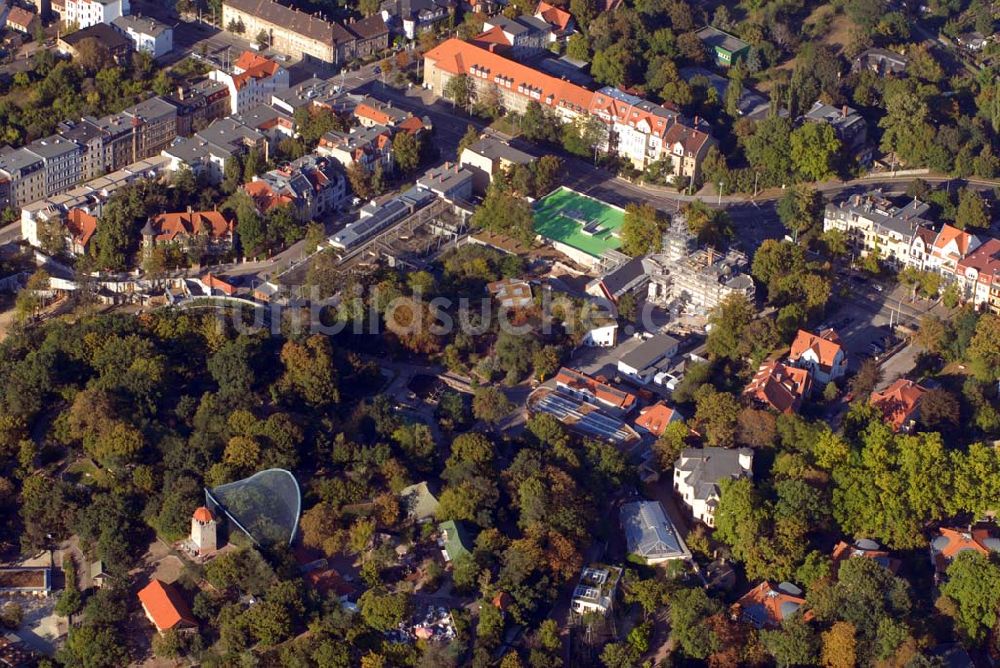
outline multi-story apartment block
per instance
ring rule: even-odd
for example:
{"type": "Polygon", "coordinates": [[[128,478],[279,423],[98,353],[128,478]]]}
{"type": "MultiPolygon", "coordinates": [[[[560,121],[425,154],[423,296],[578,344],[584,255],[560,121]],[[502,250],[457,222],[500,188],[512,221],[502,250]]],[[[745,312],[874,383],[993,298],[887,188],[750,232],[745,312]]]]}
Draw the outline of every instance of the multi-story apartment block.
{"type": "Polygon", "coordinates": [[[103,133],[99,127],[91,121],[86,119],[82,119],[78,121],[65,121],[59,124],[59,132],[62,137],[79,145],[82,151],[80,168],[82,181],[88,181],[98,177],[106,171],[103,133]]]}
{"type": "Polygon", "coordinates": [[[45,139],[38,140],[28,145],[27,149],[40,158],[44,167],[45,197],[67,190],[81,181],[82,173],[82,149],[77,143],[63,138],[58,135],[54,135],[45,139]]]}
{"type": "Polygon", "coordinates": [[[931,222],[922,217],[929,211],[929,205],[916,199],[901,208],[896,206],[878,190],[862,195],[854,195],[839,204],[827,204],[824,214],[824,231],[835,229],[845,232],[849,242],[856,252],[862,255],[877,252],[880,258],[895,266],[911,264],[912,244],[913,238],[920,227],[931,227],[931,222]]]}
{"type": "Polygon", "coordinates": [[[247,50],[233,64],[232,73],[216,69],[209,74],[211,80],[223,83],[229,89],[230,113],[239,114],[269,102],[273,94],[289,88],[289,72],[274,61],[247,50]]]}
{"type": "Polygon", "coordinates": [[[65,0],[65,6],[62,19],[69,24],[75,24],[79,28],[85,28],[100,23],[110,24],[116,19],[130,14],[130,7],[129,0],[65,0]]]}
{"type": "Polygon", "coordinates": [[[0,153],[0,205],[4,208],[18,208],[45,197],[46,191],[44,162],[39,156],[25,148],[15,150],[9,149],[4,153],[0,153]]]}
{"type": "Polygon", "coordinates": [[[177,135],[185,137],[205,128],[213,121],[229,115],[230,107],[229,88],[223,83],[205,79],[189,86],[179,86],[175,93],[164,98],[168,102],[177,108],[177,135]]]}
{"type": "Polygon", "coordinates": [[[1000,239],[990,238],[956,264],[955,278],[961,290],[963,298],[978,307],[985,306],[995,313],[1000,313],[1000,239]]]}
{"type": "Polygon", "coordinates": [[[161,155],[169,160],[167,171],[174,172],[188,167],[197,176],[203,176],[211,183],[216,184],[222,182],[226,160],[244,155],[251,150],[258,150],[267,158],[267,136],[231,118],[223,118],[215,121],[191,137],[178,139],[163,150],[161,155]]]}
{"type": "Polygon", "coordinates": [[[553,112],[561,121],[572,122],[588,118],[600,119],[608,131],[598,147],[630,160],[637,169],[644,169],[657,160],[670,160],[675,173],[696,178],[703,159],[714,142],[708,134],[685,123],[676,111],[652,103],[611,87],[594,92],[561,78],[550,75],[504,57],[493,51],[456,39],[449,39],[424,55],[424,86],[443,96],[449,81],[456,76],[468,76],[477,95],[496,91],[505,109],[523,113],[532,100],[553,112]]]}
{"type": "Polygon", "coordinates": [[[356,38],[355,49],[355,56],[361,58],[378,53],[388,48],[389,44],[389,29],[380,13],[365,18],[347,23],[344,27],[356,38]]]}
{"type": "Polygon", "coordinates": [[[279,3],[274,0],[223,0],[222,25],[227,28],[234,23],[243,26],[243,35],[253,40],[261,32],[267,34],[270,48],[286,55],[311,58],[327,63],[341,64],[355,58],[356,37],[342,26],[317,15],[310,14],[279,3]]]}
{"type": "Polygon", "coordinates": [[[114,27],[123,33],[132,43],[133,47],[136,51],[149,53],[153,58],[158,58],[167,54],[173,49],[173,29],[164,23],[148,17],[122,16],[117,18],[112,22],[114,27]]]}

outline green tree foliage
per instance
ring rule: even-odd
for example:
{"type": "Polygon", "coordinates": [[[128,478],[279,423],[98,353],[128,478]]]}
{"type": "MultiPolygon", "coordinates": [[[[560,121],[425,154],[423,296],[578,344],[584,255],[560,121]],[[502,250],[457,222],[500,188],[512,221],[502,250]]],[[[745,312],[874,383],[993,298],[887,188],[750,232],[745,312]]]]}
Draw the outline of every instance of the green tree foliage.
{"type": "Polygon", "coordinates": [[[785,118],[774,116],[757,123],[754,127],[752,134],[741,138],[746,157],[753,169],[760,174],[761,184],[765,186],[781,185],[790,181],[792,173],[791,123],[785,118]]]}
{"type": "Polygon", "coordinates": [[[699,243],[720,246],[733,236],[733,231],[730,218],[725,211],[708,207],[700,200],[694,200],[685,207],[684,214],[689,230],[696,236],[699,243]]]}
{"type": "Polygon", "coordinates": [[[793,167],[797,174],[808,181],[820,181],[830,178],[834,172],[834,161],[840,149],[840,142],[831,126],[825,123],[805,123],[790,134],[791,156],[793,167]]]}
{"type": "Polygon", "coordinates": [[[1000,604],[1000,567],[986,556],[972,551],[966,551],[958,554],[947,570],[947,579],[941,588],[942,594],[953,600],[956,605],[955,621],[962,633],[971,643],[978,645],[984,642],[990,630],[996,626],[1000,604]]]}
{"type": "Polygon", "coordinates": [[[761,632],[761,642],[774,659],[778,666],[784,668],[803,665],[814,665],[819,655],[819,639],[814,629],[806,622],[801,619],[801,615],[795,615],[784,621],[781,628],[776,630],[766,630],[761,632]]]}
{"type": "Polygon", "coordinates": [[[416,137],[408,132],[398,132],[394,137],[392,143],[392,153],[395,164],[405,175],[413,171],[419,166],[420,160],[420,148],[419,143],[416,137]]]}
{"type": "Polygon", "coordinates": [[[778,202],[776,207],[780,220],[788,232],[796,237],[812,230],[821,217],[822,211],[822,198],[816,190],[807,186],[798,185],[789,189],[778,202]]]}
{"type": "Polygon", "coordinates": [[[527,201],[514,195],[510,194],[495,186],[491,186],[482,204],[475,212],[471,218],[471,224],[498,233],[507,235],[525,244],[531,245],[535,236],[533,216],[530,206],[527,201]]]}
{"type": "Polygon", "coordinates": [[[720,605],[714,600],[709,598],[703,589],[696,587],[679,589],[670,596],[670,618],[672,635],[685,655],[694,659],[704,659],[716,649],[718,642],[718,638],[705,622],[708,617],[719,611],[720,605]]]}
{"type": "Polygon", "coordinates": [[[370,589],[362,594],[358,601],[359,607],[363,621],[372,628],[379,631],[388,631],[397,627],[407,616],[410,606],[409,597],[404,593],[388,593],[375,589],[370,589]]]}
{"type": "Polygon", "coordinates": [[[738,359],[740,350],[742,349],[743,337],[754,316],[754,309],[745,296],[736,294],[727,297],[711,314],[709,320],[711,326],[706,345],[707,352],[714,357],[728,358],[733,360],[738,359]]]}
{"type": "Polygon", "coordinates": [[[621,231],[622,251],[635,257],[659,251],[661,246],[662,236],[666,223],[659,211],[649,204],[629,204],[626,209],[623,225],[621,231]]]}
{"type": "Polygon", "coordinates": [[[963,188],[959,194],[959,201],[956,216],[955,225],[961,229],[966,229],[974,232],[988,229],[990,224],[990,218],[985,201],[977,191],[970,188],[963,188]]]}

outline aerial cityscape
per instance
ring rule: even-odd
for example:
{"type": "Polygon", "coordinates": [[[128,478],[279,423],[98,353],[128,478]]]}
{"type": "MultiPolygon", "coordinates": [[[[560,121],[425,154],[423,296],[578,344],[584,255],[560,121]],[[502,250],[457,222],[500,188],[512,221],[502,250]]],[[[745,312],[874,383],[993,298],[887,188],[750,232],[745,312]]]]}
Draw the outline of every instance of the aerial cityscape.
{"type": "Polygon", "coordinates": [[[979,0],[0,0],[0,668],[358,668],[977,667],[1000,666],[1000,5],[979,0]]]}

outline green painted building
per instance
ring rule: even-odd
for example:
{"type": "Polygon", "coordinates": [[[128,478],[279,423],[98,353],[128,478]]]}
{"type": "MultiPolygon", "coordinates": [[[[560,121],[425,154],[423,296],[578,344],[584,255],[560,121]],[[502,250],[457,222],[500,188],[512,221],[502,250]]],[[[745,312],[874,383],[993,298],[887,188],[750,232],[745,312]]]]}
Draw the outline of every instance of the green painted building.
{"type": "Polygon", "coordinates": [[[696,33],[699,38],[714,54],[717,64],[728,67],[734,64],[741,58],[745,58],[749,49],[750,45],[736,37],[711,26],[707,26],[696,33]]]}
{"type": "Polygon", "coordinates": [[[439,544],[446,556],[448,561],[453,561],[460,556],[471,554],[474,544],[474,538],[473,534],[464,522],[448,520],[439,524],[440,539],[439,544]]]}

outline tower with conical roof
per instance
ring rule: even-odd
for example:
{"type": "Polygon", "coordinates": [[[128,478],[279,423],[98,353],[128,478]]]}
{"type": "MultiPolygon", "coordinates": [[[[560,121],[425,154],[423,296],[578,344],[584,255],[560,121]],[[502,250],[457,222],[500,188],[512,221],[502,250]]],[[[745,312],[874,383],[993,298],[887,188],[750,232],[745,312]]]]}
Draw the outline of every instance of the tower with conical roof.
{"type": "Polygon", "coordinates": [[[211,511],[206,507],[203,506],[196,509],[192,516],[191,533],[191,540],[201,556],[205,556],[212,553],[217,550],[217,523],[211,511]]]}

